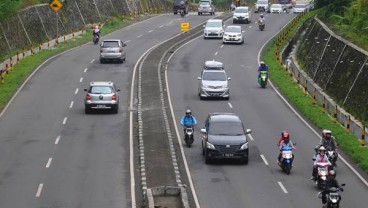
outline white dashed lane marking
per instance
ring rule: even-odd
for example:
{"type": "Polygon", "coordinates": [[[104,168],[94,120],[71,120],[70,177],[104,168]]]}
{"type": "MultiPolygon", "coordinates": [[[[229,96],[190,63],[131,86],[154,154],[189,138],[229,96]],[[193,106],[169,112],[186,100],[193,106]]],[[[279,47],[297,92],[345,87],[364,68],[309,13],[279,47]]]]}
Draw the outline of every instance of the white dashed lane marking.
{"type": "Polygon", "coordinates": [[[76,87],[75,94],[77,94],[79,90],[78,87],[77,89],[76,87]]]}
{"type": "Polygon", "coordinates": [[[88,69],[89,68],[85,68],[84,73],[86,73],[88,69]]]}
{"type": "Polygon", "coordinates": [[[225,46],[223,45],[222,44],[220,48],[223,48],[225,46]]]}
{"type": "Polygon", "coordinates": [[[215,54],[215,57],[218,53],[219,52],[215,52],[214,56],[215,54]]]}
{"type": "Polygon", "coordinates": [[[83,77],[81,77],[80,80],[81,83],[83,81],[83,77]]]}
{"type": "Polygon", "coordinates": [[[132,40],[129,40],[125,41],[125,43],[127,43],[131,41],[132,40]]]}
{"type": "Polygon", "coordinates": [[[165,25],[161,25],[161,26],[158,27],[160,28],[165,27],[163,26],[165,25]]]}
{"type": "Polygon", "coordinates": [[[95,60],[96,59],[92,59],[90,63],[93,63],[95,60]]]}
{"type": "Polygon", "coordinates": [[[36,197],[40,197],[42,190],[43,186],[42,182],[41,185],[40,183],[36,193],[36,197]]]}
{"type": "Polygon", "coordinates": [[[46,168],[49,168],[51,166],[52,158],[49,158],[47,164],[46,163],[46,168]]]}
{"type": "Polygon", "coordinates": [[[269,164],[266,159],[264,155],[260,155],[266,166],[267,165],[268,167],[269,164]]]}
{"type": "Polygon", "coordinates": [[[282,183],[282,182],[279,181],[278,183],[280,187],[283,191],[284,193],[288,193],[288,192],[282,183]]]}
{"type": "Polygon", "coordinates": [[[144,35],[138,35],[137,38],[139,38],[143,36],[144,35]]]}
{"type": "Polygon", "coordinates": [[[74,103],[75,102],[71,101],[69,108],[72,108],[74,103]]]}
{"type": "Polygon", "coordinates": [[[63,123],[61,124],[65,125],[67,120],[67,118],[66,116],[63,120],[63,123]]]}
{"type": "Polygon", "coordinates": [[[228,103],[229,107],[232,108],[233,108],[232,104],[230,103],[228,103]]]}
{"type": "Polygon", "coordinates": [[[150,33],[154,31],[155,30],[152,30],[148,31],[148,33],[150,33]]]}
{"type": "Polygon", "coordinates": [[[58,144],[60,139],[60,136],[57,136],[56,141],[55,139],[55,144],[58,144]]]}

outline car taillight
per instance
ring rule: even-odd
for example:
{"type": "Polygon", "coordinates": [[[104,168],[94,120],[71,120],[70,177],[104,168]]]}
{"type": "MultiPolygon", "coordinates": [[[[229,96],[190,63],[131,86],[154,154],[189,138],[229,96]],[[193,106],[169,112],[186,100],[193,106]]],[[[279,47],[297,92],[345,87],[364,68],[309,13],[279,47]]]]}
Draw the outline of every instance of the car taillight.
{"type": "Polygon", "coordinates": [[[117,100],[117,94],[113,94],[112,96],[112,100],[117,100]]]}
{"type": "Polygon", "coordinates": [[[91,100],[91,96],[88,94],[87,94],[85,99],[87,100],[91,100]]]}

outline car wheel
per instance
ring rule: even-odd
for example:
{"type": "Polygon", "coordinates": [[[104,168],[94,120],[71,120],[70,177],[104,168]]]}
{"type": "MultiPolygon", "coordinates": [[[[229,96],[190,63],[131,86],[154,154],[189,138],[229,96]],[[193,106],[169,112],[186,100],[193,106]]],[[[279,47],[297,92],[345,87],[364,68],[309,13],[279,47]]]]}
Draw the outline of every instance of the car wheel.
{"type": "Polygon", "coordinates": [[[229,100],[230,97],[225,97],[225,100],[229,100]]]}
{"type": "Polygon", "coordinates": [[[119,63],[123,63],[124,61],[124,59],[123,58],[119,60],[119,63]]]}
{"type": "Polygon", "coordinates": [[[205,163],[208,164],[211,162],[209,157],[207,151],[205,151],[205,163]]]}
{"type": "Polygon", "coordinates": [[[245,157],[241,159],[241,163],[246,164],[248,164],[249,160],[249,158],[247,157],[245,157]]]}
{"type": "Polygon", "coordinates": [[[200,95],[199,98],[200,96],[200,100],[204,100],[204,97],[200,95]]]}
{"type": "Polygon", "coordinates": [[[205,39],[207,39],[205,35],[204,38],[205,39]]]}
{"type": "Polygon", "coordinates": [[[178,12],[174,12],[174,15],[178,14],[176,13],[178,12]]]}
{"type": "Polygon", "coordinates": [[[237,23],[235,22],[237,21],[233,20],[233,24],[237,23]]]}
{"type": "Polygon", "coordinates": [[[100,62],[101,64],[105,62],[103,59],[100,59],[100,62]]]}
{"type": "Polygon", "coordinates": [[[198,12],[198,15],[200,15],[200,12],[198,12]]]}
{"type": "Polygon", "coordinates": [[[119,109],[119,107],[117,106],[113,107],[115,108],[111,108],[113,109],[113,113],[116,114],[118,113],[119,109]]]}
{"type": "Polygon", "coordinates": [[[91,109],[87,107],[85,107],[85,114],[87,114],[91,113],[91,109]]]}

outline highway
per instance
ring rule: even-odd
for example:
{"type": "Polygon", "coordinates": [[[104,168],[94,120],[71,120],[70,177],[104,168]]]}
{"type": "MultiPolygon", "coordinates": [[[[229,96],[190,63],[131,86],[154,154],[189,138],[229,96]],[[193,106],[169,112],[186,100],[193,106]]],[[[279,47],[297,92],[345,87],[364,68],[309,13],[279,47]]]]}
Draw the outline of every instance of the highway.
{"type": "MultiPolygon", "coordinates": [[[[113,208],[130,207],[136,203],[136,208],[142,205],[141,191],[139,182],[132,184],[132,177],[138,177],[138,153],[134,157],[135,175],[131,175],[129,159],[130,150],[129,135],[129,112],[135,109],[129,109],[130,89],[133,70],[138,60],[147,50],[179,33],[180,17],[169,14],[157,16],[129,26],[101,38],[118,38],[127,44],[127,60],[122,64],[115,63],[99,64],[99,47],[90,42],[51,59],[37,69],[34,75],[29,78],[0,117],[0,207],[23,208],[55,207],[62,208],[97,208],[106,207],[113,208]],[[84,90],[91,81],[113,81],[120,90],[120,110],[118,114],[101,112],[85,115],[84,110],[84,90]],[[131,193],[132,186],[136,188],[135,193],[131,193]]],[[[190,107],[199,122],[195,136],[196,140],[192,148],[183,147],[196,193],[200,206],[206,208],[229,207],[233,208],[248,207],[262,208],[267,207],[319,207],[321,202],[316,196],[318,190],[309,178],[311,177],[313,148],[319,139],[285,104],[270,87],[261,90],[256,81],[258,53],[264,43],[277,33],[281,27],[292,19],[293,14],[266,15],[266,30],[261,32],[254,23],[257,15],[253,16],[253,23],[242,25],[245,32],[245,45],[222,45],[222,40],[205,40],[201,37],[193,40],[175,52],[169,64],[168,79],[170,94],[176,121],[183,115],[186,108],[190,107]],[[223,161],[207,165],[202,158],[199,128],[203,127],[203,122],[208,112],[236,112],[244,122],[246,128],[252,128],[249,165],[243,165],[235,162],[223,161]],[[229,101],[221,100],[200,100],[197,94],[198,80],[204,61],[214,59],[224,63],[228,74],[232,79],[230,83],[231,96],[229,101]],[[291,175],[283,174],[276,163],[277,150],[276,142],[282,130],[288,130],[299,148],[295,152],[295,162],[291,175]]],[[[364,201],[368,191],[361,181],[344,165],[338,160],[337,176],[340,183],[347,183],[342,202],[343,207],[364,207],[364,201]]],[[[195,27],[213,16],[199,16],[191,14],[185,18],[195,27]]],[[[232,24],[230,19],[225,25],[232,24]]]]}
{"type": "MultiPolygon", "coordinates": [[[[257,80],[258,53],[262,46],[284,25],[295,15],[291,14],[268,14],[266,18],[266,27],[265,31],[260,32],[254,23],[242,25],[243,30],[245,30],[245,45],[222,45],[222,40],[205,40],[201,37],[194,40],[175,52],[168,66],[168,80],[170,92],[170,98],[173,103],[173,109],[178,126],[180,126],[179,120],[184,114],[186,108],[191,108],[199,123],[195,136],[196,140],[192,148],[183,147],[198,198],[201,207],[219,208],[224,207],[254,207],[258,208],[269,207],[303,207],[308,208],[321,206],[321,200],[316,197],[319,190],[310,179],[312,170],[314,147],[320,139],[291,111],[270,86],[265,89],[259,88],[257,80]],[[221,161],[208,165],[204,163],[200,141],[201,135],[200,130],[206,117],[211,112],[233,112],[240,116],[245,124],[245,128],[249,128],[253,131],[250,137],[250,158],[248,166],[231,161],[221,161]],[[227,74],[231,77],[230,84],[230,100],[200,100],[198,94],[198,77],[205,61],[214,59],[224,63],[227,74]],[[289,131],[293,142],[297,142],[297,148],[294,152],[295,156],[294,166],[290,175],[283,173],[276,163],[278,152],[276,144],[282,130],[289,131]]],[[[342,193],[342,207],[363,207],[368,192],[367,188],[342,162],[338,160],[337,178],[340,183],[346,183],[345,192],[342,193]]],[[[231,19],[225,23],[231,26],[231,19]]],[[[253,20],[257,19],[253,15],[253,20]]]]}
{"type": "MultiPolygon", "coordinates": [[[[71,207],[99,208],[103,207],[118,208],[132,206],[130,165],[129,160],[129,111],[130,85],[134,66],[141,55],[148,49],[180,32],[180,17],[169,14],[156,17],[134,24],[101,38],[118,38],[127,44],[127,58],[125,63],[121,64],[115,63],[99,64],[99,46],[88,43],[63,54],[50,60],[40,67],[34,75],[29,79],[3,114],[0,121],[0,207],[8,208],[71,207]],[[113,81],[120,90],[120,110],[119,114],[99,113],[84,115],[84,101],[85,94],[83,89],[88,88],[90,81],[113,81]]],[[[212,16],[198,17],[190,14],[187,18],[193,26],[202,23],[212,16]]],[[[141,192],[136,190],[138,205],[141,192]]]]}

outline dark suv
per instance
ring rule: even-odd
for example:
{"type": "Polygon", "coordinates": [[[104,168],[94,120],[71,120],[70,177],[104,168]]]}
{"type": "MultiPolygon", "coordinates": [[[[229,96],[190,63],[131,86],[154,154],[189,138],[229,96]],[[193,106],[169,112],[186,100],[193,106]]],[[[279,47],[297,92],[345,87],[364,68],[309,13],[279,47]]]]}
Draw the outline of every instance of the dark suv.
{"type": "Polygon", "coordinates": [[[205,128],[200,130],[204,135],[202,138],[202,152],[205,157],[205,162],[209,163],[211,159],[231,158],[240,159],[243,163],[247,164],[249,155],[249,146],[248,141],[246,135],[251,133],[250,129],[245,130],[242,122],[238,116],[232,113],[210,113],[207,118],[205,122],[205,128]]]}
{"type": "MultiPolygon", "coordinates": [[[[174,0],[173,7],[173,12],[175,16],[177,13],[179,13],[179,12],[181,8],[180,4],[181,0],[174,0]]],[[[185,4],[185,14],[188,14],[188,2],[185,0],[184,0],[185,4]]]]}

